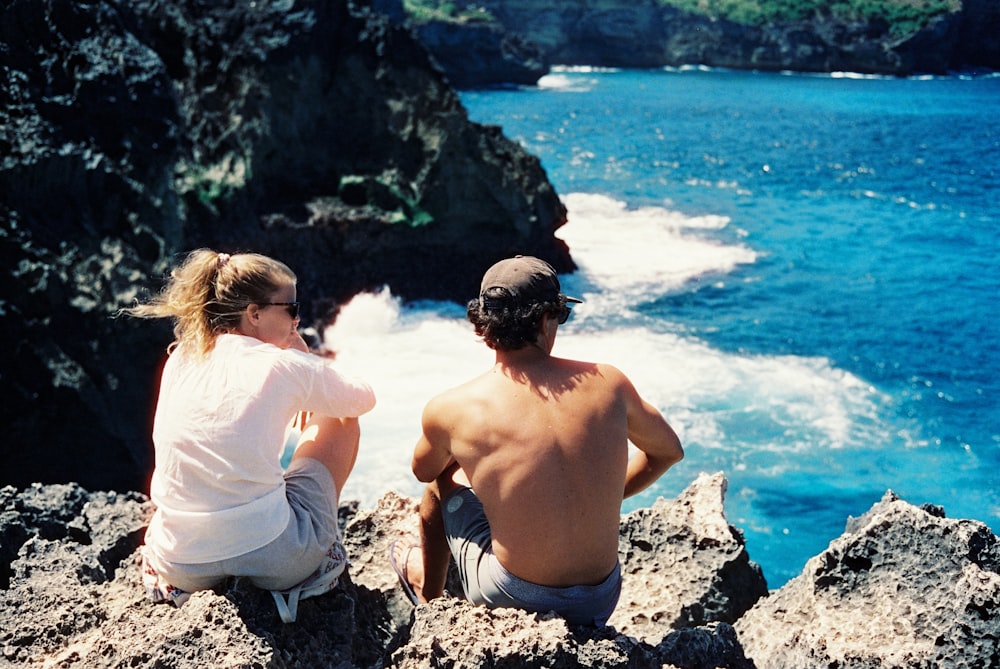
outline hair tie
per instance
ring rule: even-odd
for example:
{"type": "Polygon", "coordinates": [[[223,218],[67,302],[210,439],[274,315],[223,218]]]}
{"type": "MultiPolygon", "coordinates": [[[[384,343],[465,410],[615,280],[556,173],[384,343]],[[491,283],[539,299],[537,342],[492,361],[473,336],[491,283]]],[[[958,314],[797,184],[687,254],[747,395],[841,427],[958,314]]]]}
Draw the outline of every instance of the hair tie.
{"type": "Polygon", "coordinates": [[[217,269],[222,269],[230,261],[231,257],[229,254],[223,253],[219,253],[217,260],[217,269]]]}

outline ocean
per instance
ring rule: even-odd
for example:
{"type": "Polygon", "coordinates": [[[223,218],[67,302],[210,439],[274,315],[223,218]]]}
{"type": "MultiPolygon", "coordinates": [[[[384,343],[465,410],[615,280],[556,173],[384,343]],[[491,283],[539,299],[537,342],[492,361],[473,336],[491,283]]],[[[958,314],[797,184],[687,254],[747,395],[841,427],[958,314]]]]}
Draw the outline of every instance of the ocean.
{"type": "MultiPolygon", "coordinates": [[[[702,473],[723,472],[729,481],[726,518],[744,533],[750,558],[761,565],[770,589],[779,588],[844,531],[846,520],[864,513],[889,490],[912,504],[940,504],[950,518],[973,518],[1000,530],[1000,230],[1000,75],[903,78],[737,72],[695,68],[631,71],[561,68],[544,77],[537,86],[461,93],[472,120],[497,126],[539,158],[568,209],[568,224],[559,230],[580,269],[561,277],[565,291],[586,300],[560,330],[554,354],[616,364],[665,415],[682,438],[687,457],[642,494],[625,501],[623,513],[678,494],[702,473]]],[[[380,405],[362,420],[362,447],[355,470],[342,496],[371,507],[387,489],[416,497],[423,489],[408,470],[426,399],[492,366],[492,353],[474,337],[460,305],[431,302],[403,304],[386,290],[356,297],[325,336],[342,367],[373,382],[380,405]]]]}

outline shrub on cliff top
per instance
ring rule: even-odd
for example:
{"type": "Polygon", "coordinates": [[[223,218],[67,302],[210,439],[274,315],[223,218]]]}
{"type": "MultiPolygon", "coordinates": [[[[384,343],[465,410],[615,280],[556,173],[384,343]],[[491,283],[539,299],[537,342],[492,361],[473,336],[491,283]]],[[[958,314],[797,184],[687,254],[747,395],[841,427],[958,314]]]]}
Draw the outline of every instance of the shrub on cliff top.
{"type": "Polygon", "coordinates": [[[935,18],[944,14],[956,12],[961,9],[961,0],[837,0],[831,3],[820,0],[660,0],[661,3],[684,11],[708,16],[714,19],[725,19],[745,25],[758,25],[806,20],[825,16],[847,21],[859,21],[884,20],[890,27],[890,34],[898,36],[914,33],[935,18]]]}
{"type": "Polygon", "coordinates": [[[408,18],[418,23],[428,22],[433,20],[460,23],[483,21],[494,22],[494,18],[485,8],[472,4],[465,4],[453,2],[449,0],[404,0],[403,5],[408,18]]]}

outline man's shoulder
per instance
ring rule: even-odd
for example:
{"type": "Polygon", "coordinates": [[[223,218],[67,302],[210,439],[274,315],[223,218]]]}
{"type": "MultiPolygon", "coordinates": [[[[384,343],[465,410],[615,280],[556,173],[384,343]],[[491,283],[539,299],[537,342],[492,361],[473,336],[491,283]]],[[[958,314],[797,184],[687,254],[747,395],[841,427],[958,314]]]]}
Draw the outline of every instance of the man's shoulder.
{"type": "Polygon", "coordinates": [[[471,417],[484,415],[490,413],[483,406],[491,401],[489,394],[471,381],[461,385],[449,388],[431,397],[425,405],[422,414],[422,420],[425,430],[437,428],[450,431],[458,425],[467,424],[471,417]]]}
{"type": "Polygon", "coordinates": [[[480,389],[483,384],[483,375],[481,375],[455,386],[450,387],[439,392],[431,397],[427,404],[428,410],[442,410],[452,406],[459,406],[465,403],[482,392],[480,389]]]}
{"type": "Polygon", "coordinates": [[[568,373],[584,377],[592,377],[596,380],[606,383],[619,383],[627,378],[621,370],[613,364],[587,361],[564,358],[553,359],[563,366],[568,373]]]}

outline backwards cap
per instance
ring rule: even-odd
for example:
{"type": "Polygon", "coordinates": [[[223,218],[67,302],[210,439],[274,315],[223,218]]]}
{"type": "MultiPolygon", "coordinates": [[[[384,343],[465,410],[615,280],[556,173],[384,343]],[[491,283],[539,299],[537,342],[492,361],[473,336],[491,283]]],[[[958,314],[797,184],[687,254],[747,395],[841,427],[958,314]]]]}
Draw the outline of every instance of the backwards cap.
{"type": "Polygon", "coordinates": [[[482,279],[479,301],[482,308],[494,308],[517,305],[528,305],[539,302],[556,301],[561,295],[567,302],[582,303],[579,298],[562,295],[560,285],[556,272],[549,263],[534,257],[518,255],[514,257],[500,261],[487,270],[482,279]],[[506,290],[510,297],[502,300],[494,296],[487,297],[487,292],[496,288],[506,290]]]}

